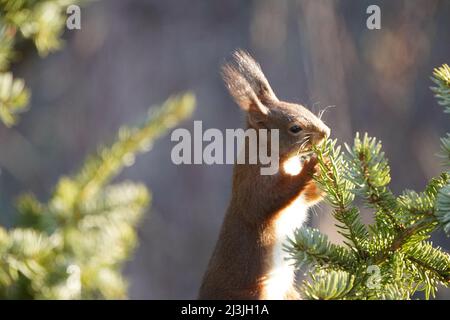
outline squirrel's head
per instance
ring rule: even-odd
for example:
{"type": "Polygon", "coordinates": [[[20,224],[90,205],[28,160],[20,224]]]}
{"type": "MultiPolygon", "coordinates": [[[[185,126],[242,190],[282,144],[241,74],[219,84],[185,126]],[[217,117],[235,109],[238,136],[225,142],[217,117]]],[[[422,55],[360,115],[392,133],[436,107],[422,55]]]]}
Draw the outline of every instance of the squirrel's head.
{"type": "Polygon", "coordinates": [[[319,144],[330,135],[330,129],[323,123],[321,119],[303,106],[299,104],[284,102],[279,100],[274,93],[262,71],[260,65],[246,52],[239,50],[233,53],[234,61],[223,66],[222,71],[224,80],[229,91],[237,103],[247,113],[247,120],[249,127],[256,129],[279,129],[279,149],[280,155],[288,155],[293,153],[302,154],[310,153],[313,145],[319,144]]]}

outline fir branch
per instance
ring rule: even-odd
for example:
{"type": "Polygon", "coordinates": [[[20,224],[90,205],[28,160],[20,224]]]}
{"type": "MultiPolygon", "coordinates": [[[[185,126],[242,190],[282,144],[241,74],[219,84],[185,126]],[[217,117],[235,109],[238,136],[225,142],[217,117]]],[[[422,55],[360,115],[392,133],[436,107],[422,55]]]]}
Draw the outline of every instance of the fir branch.
{"type": "Polygon", "coordinates": [[[437,289],[437,284],[441,284],[445,286],[450,286],[450,256],[442,251],[439,247],[435,248],[430,242],[420,242],[404,251],[407,256],[407,259],[414,263],[415,266],[420,270],[419,275],[421,279],[420,284],[424,286],[423,290],[425,290],[427,297],[434,296],[437,289]]]}
{"type": "Polygon", "coordinates": [[[443,163],[444,165],[449,167],[450,165],[450,133],[447,133],[446,136],[441,138],[441,152],[437,155],[443,159],[443,163]]]}
{"type": "Polygon", "coordinates": [[[47,235],[34,230],[17,228],[8,232],[0,228],[0,254],[2,258],[0,261],[0,298],[4,298],[8,296],[15,298],[22,296],[33,296],[34,289],[27,286],[17,286],[27,279],[33,279],[33,287],[37,288],[45,286],[46,281],[49,271],[54,265],[54,254],[61,246],[61,239],[57,236],[48,237],[47,235]]]}
{"type": "Polygon", "coordinates": [[[440,67],[434,69],[433,74],[432,80],[437,86],[430,88],[435,94],[436,99],[437,99],[439,104],[444,107],[444,112],[450,113],[450,68],[448,64],[445,64],[440,67]]]}
{"type": "Polygon", "coordinates": [[[310,281],[303,281],[303,285],[301,291],[303,297],[307,299],[316,300],[334,300],[347,298],[354,285],[354,276],[344,271],[338,271],[332,270],[328,272],[320,271],[315,274],[310,274],[311,278],[310,281]]]}
{"type": "MultiPolygon", "coordinates": [[[[326,193],[326,198],[333,208],[333,214],[338,221],[339,232],[352,242],[346,242],[350,249],[341,252],[328,242],[326,237],[316,230],[306,229],[297,232],[296,237],[290,244],[290,254],[297,258],[297,266],[308,265],[312,268],[310,281],[304,281],[301,290],[306,297],[312,299],[410,299],[416,291],[424,291],[426,300],[434,296],[439,285],[450,286],[450,255],[426,241],[437,227],[442,226],[446,232],[450,234],[450,172],[445,172],[430,181],[424,191],[419,193],[411,190],[406,191],[397,199],[388,188],[390,180],[390,169],[379,142],[374,138],[369,138],[366,133],[362,139],[357,134],[352,147],[347,146],[348,156],[342,160],[339,148],[335,148],[335,141],[327,142],[315,150],[320,170],[315,179],[326,193]],[[375,209],[375,225],[369,225],[369,233],[361,222],[358,209],[352,206],[355,193],[365,200],[366,206],[375,209]],[[348,267],[341,259],[349,253],[356,258],[348,267]],[[369,268],[378,272],[370,275],[369,268]]],[[[450,69],[447,65],[435,70],[436,96],[447,112],[449,111],[449,100],[450,69]]],[[[450,160],[450,135],[442,140],[445,158],[450,160]]]]}
{"type": "Polygon", "coordinates": [[[29,91],[25,87],[23,79],[14,79],[12,74],[8,72],[9,73],[0,73],[0,118],[6,126],[10,127],[16,123],[18,114],[24,112],[29,100],[30,95],[29,91]]]}
{"type": "Polygon", "coordinates": [[[61,48],[62,44],[61,36],[64,31],[66,18],[67,20],[66,11],[67,7],[72,4],[83,4],[88,1],[81,0],[0,0],[0,119],[6,126],[10,127],[16,123],[18,118],[18,114],[24,112],[29,100],[30,92],[24,87],[24,81],[20,79],[13,80],[12,74],[7,71],[11,62],[16,56],[15,48],[18,43],[24,39],[31,39],[42,57],[56,50],[61,48]]]}
{"type": "Polygon", "coordinates": [[[430,196],[426,193],[418,193],[411,190],[407,190],[398,198],[398,202],[402,212],[407,213],[402,216],[402,223],[406,225],[413,223],[420,219],[428,218],[433,219],[435,197],[430,196]]]}
{"type": "Polygon", "coordinates": [[[447,185],[440,189],[436,201],[436,216],[439,222],[443,227],[444,231],[449,235],[450,235],[450,184],[447,184],[447,185]]]}
{"type": "Polygon", "coordinates": [[[386,225],[386,220],[389,220],[393,227],[399,230],[405,228],[399,222],[396,217],[397,207],[396,201],[394,196],[387,187],[390,181],[390,168],[384,154],[381,150],[382,144],[374,138],[370,138],[366,132],[361,140],[358,132],[355,137],[352,149],[346,143],[346,148],[348,152],[347,160],[349,164],[348,177],[355,185],[353,191],[364,199],[369,207],[376,209],[376,217],[378,228],[382,225],[386,225]]]}
{"type": "Polygon", "coordinates": [[[65,23],[67,18],[66,14],[66,10],[68,6],[73,4],[82,5],[90,1],[82,0],[41,0],[37,1],[33,0],[1,0],[0,5],[2,18],[0,22],[0,28],[3,26],[13,30],[15,34],[19,33],[23,38],[32,40],[36,47],[40,55],[44,56],[50,53],[61,48],[62,44],[61,36],[65,28],[65,23]]]}
{"type": "Polygon", "coordinates": [[[431,179],[424,192],[418,193],[414,191],[408,190],[403,193],[403,195],[398,198],[399,210],[401,214],[403,223],[406,225],[418,224],[419,223],[423,225],[423,227],[427,227],[431,228],[430,231],[437,226],[441,219],[442,211],[438,214],[436,203],[438,194],[443,187],[450,182],[450,174],[445,172],[438,177],[431,179]]]}
{"type": "Polygon", "coordinates": [[[354,198],[353,192],[349,191],[353,189],[353,184],[343,174],[347,168],[347,164],[343,157],[339,147],[336,147],[336,141],[328,140],[318,148],[314,148],[317,156],[320,172],[315,178],[316,181],[326,194],[326,199],[333,208],[333,216],[340,224],[336,225],[339,229],[339,233],[352,242],[352,244],[345,242],[349,247],[355,249],[359,256],[363,257],[367,255],[365,247],[365,242],[368,237],[368,233],[365,225],[361,222],[358,209],[350,206],[354,198]]]}
{"type": "Polygon", "coordinates": [[[4,25],[2,25],[0,21],[0,72],[6,71],[9,66],[11,62],[15,55],[13,48],[14,44],[15,29],[4,25]]]}
{"type": "Polygon", "coordinates": [[[134,224],[137,220],[135,212],[139,212],[146,208],[150,201],[150,193],[144,185],[129,182],[125,182],[120,184],[106,186],[98,196],[90,199],[87,201],[80,204],[80,208],[82,216],[114,215],[115,212],[120,211],[127,211],[130,213],[121,215],[128,222],[134,224]]]}
{"type": "Polygon", "coordinates": [[[328,265],[332,265],[337,268],[348,271],[352,271],[357,264],[356,258],[348,249],[341,246],[329,243],[327,236],[319,232],[319,230],[306,227],[297,229],[293,239],[289,239],[287,244],[285,250],[290,253],[295,262],[297,268],[301,268],[302,266],[315,265],[323,266],[328,265]]]}
{"type": "Polygon", "coordinates": [[[116,142],[110,147],[100,149],[97,155],[88,158],[78,174],[73,178],[62,178],[58,185],[51,203],[52,208],[57,212],[60,211],[74,210],[77,216],[81,214],[79,204],[89,201],[89,198],[95,196],[99,190],[121,171],[125,166],[129,166],[134,163],[135,157],[138,153],[146,152],[150,150],[155,139],[156,139],[169,129],[192,114],[195,103],[195,98],[192,94],[186,93],[187,94],[172,97],[167,100],[160,109],[150,109],[149,118],[142,126],[135,128],[130,128],[124,127],[119,130],[119,134],[116,142]]]}
{"type": "Polygon", "coordinates": [[[368,300],[406,300],[410,299],[410,294],[401,284],[395,283],[393,284],[388,284],[383,287],[383,290],[379,291],[374,291],[368,294],[368,300]]]}
{"type": "Polygon", "coordinates": [[[195,98],[190,93],[167,100],[161,109],[154,111],[142,125],[135,128],[121,129],[117,141],[109,148],[102,148],[97,156],[89,157],[81,172],[73,177],[62,178],[48,203],[41,203],[31,193],[19,198],[17,208],[21,215],[21,228],[6,232],[0,228],[0,256],[8,258],[0,260],[0,298],[72,299],[119,299],[126,298],[126,282],[121,275],[122,265],[134,248],[137,241],[136,227],[149,202],[150,194],[145,186],[128,182],[115,185],[108,185],[112,178],[118,174],[123,167],[132,164],[131,160],[136,154],[148,151],[152,142],[193,112],[195,98]],[[50,243],[55,245],[50,250],[32,249],[41,243],[50,243]]]}

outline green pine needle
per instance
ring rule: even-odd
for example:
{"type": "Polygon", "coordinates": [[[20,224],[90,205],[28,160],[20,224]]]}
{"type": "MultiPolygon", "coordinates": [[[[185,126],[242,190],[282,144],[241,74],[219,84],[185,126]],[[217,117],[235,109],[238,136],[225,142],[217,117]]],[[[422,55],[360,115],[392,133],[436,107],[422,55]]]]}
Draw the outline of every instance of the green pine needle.
{"type": "Polygon", "coordinates": [[[25,87],[24,81],[21,79],[14,79],[12,74],[8,72],[9,73],[0,73],[0,119],[5,125],[9,127],[15,124],[17,120],[19,114],[25,111],[27,105],[30,97],[30,93],[25,87]]]}
{"type": "Polygon", "coordinates": [[[189,93],[169,98],[162,107],[152,108],[148,119],[139,126],[120,129],[116,141],[109,147],[100,148],[96,155],[89,157],[79,173],[71,177],[63,177],[58,184],[54,193],[48,203],[39,202],[32,194],[27,194],[18,199],[17,208],[21,216],[19,227],[8,231],[0,228],[0,280],[0,298],[71,299],[126,299],[127,284],[121,275],[122,264],[129,258],[137,242],[136,228],[150,201],[150,193],[144,185],[128,182],[112,185],[108,183],[125,167],[131,165],[137,154],[148,151],[155,140],[193,113],[196,98],[189,93]]]}
{"type": "MultiPolygon", "coordinates": [[[[440,226],[450,235],[450,172],[444,172],[439,176],[431,180],[422,192],[406,190],[398,198],[388,189],[391,178],[388,162],[382,150],[381,142],[365,134],[361,137],[357,134],[352,146],[346,145],[347,153],[342,154],[335,140],[330,140],[315,149],[318,158],[319,174],[314,178],[326,194],[326,199],[333,209],[333,216],[337,221],[338,232],[344,236],[348,249],[328,242],[328,238],[315,229],[303,228],[297,231],[286,247],[297,267],[309,267],[311,278],[304,280],[299,290],[306,299],[410,299],[417,291],[423,291],[426,299],[435,296],[439,286],[450,286],[450,255],[427,241],[434,230],[440,226]],[[362,222],[358,208],[353,204],[355,197],[361,198],[366,206],[372,210],[375,217],[375,223],[366,227],[362,222]]],[[[435,70],[433,80],[438,85],[432,89],[445,112],[450,112],[450,68],[445,65],[435,70]]],[[[446,160],[446,165],[450,165],[450,135],[442,139],[442,155],[446,160]]]]}
{"type": "Polygon", "coordinates": [[[441,67],[434,69],[432,80],[437,86],[431,88],[434,93],[437,100],[440,105],[444,107],[444,112],[450,113],[450,68],[448,64],[441,65],[441,67]]]}

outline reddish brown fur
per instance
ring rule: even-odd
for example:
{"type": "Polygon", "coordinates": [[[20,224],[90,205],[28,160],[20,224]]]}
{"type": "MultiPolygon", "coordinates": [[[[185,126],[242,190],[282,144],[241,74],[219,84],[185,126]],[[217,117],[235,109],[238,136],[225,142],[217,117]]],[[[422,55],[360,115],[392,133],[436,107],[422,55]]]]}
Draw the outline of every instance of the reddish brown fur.
{"type": "MultiPolygon", "coordinates": [[[[317,162],[315,158],[305,163],[301,172],[295,176],[280,173],[270,176],[260,175],[260,164],[236,164],[233,173],[233,188],[231,201],[225,216],[217,244],[203,279],[199,295],[199,299],[264,299],[264,285],[271,266],[271,259],[276,239],[275,225],[281,211],[301,195],[307,203],[316,203],[323,196],[311,178],[316,171],[317,162]]],[[[305,148],[310,148],[311,144],[319,142],[329,134],[329,130],[318,118],[301,106],[278,101],[259,67],[248,54],[238,51],[235,55],[238,67],[227,65],[224,69],[226,83],[236,101],[248,114],[248,127],[257,128],[277,128],[284,129],[286,119],[291,118],[300,123],[311,135],[309,144],[305,148]],[[264,108],[270,109],[270,115],[264,114],[264,108]]],[[[299,149],[295,139],[291,141],[289,136],[280,135],[280,163],[299,149]]],[[[298,295],[293,286],[285,295],[285,299],[297,299],[298,295]]]]}
{"type": "MultiPolygon", "coordinates": [[[[270,258],[275,239],[275,223],[278,213],[301,193],[310,190],[311,196],[315,198],[320,196],[311,192],[317,188],[311,179],[316,162],[312,159],[297,176],[279,175],[275,179],[271,176],[260,176],[258,165],[236,165],[233,178],[233,190],[239,190],[239,192],[233,192],[232,198],[223,223],[218,242],[207,271],[205,275],[199,297],[201,299],[262,299],[265,276],[270,267],[270,258]]],[[[295,290],[291,295],[296,295],[295,290]]]]}

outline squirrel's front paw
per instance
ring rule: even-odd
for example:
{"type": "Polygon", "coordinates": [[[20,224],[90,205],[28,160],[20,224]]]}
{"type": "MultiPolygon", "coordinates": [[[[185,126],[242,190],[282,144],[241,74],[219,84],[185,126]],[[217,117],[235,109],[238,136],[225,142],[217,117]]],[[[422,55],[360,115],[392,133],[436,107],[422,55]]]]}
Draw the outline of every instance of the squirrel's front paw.
{"type": "Polygon", "coordinates": [[[319,163],[316,155],[312,155],[311,157],[303,162],[303,166],[300,174],[304,176],[305,177],[312,179],[315,174],[319,173],[320,168],[319,167],[319,163]]]}
{"type": "Polygon", "coordinates": [[[308,182],[303,190],[304,198],[309,204],[313,204],[319,202],[324,197],[324,193],[317,185],[313,178],[315,174],[316,175],[320,174],[320,168],[319,163],[316,156],[314,154],[309,160],[305,161],[301,174],[308,179],[308,182]]]}

